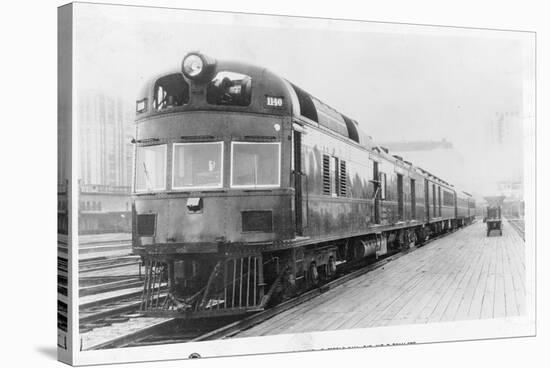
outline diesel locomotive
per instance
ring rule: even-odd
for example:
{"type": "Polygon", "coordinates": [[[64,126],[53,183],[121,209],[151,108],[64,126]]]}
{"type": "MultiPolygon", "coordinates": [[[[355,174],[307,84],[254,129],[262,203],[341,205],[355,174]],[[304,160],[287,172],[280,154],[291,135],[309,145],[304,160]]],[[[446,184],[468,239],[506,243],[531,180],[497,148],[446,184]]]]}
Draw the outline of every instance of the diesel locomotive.
{"type": "Polygon", "coordinates": [[[156,76],[146,83],[136,102],[134,179],[132,192],[133,252],[142,257],[146,269],[142,308],[145,313],[191,318],[234,315],[255,312],[334,277],[340,265],[370,257],[377,257],[426,241],[429,237],[470,223],[476,214],[473,197],[440,178],[379,146],[359,128],[358,122],[332,108],[292,83],[264,68],[231,61],[216,60],[198,52],[185,55],[180,68],[156,76]]]}

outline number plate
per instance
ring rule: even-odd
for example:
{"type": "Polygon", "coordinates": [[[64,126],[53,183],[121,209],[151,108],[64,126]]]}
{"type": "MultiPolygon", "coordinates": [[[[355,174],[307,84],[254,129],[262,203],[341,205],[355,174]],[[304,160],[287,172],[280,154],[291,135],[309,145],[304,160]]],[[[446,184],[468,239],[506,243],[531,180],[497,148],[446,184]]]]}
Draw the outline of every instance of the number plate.
{"type": "Polygon", "coordinates": [[[266,106],[280,108],[278,107],[283,107],[283,97],[266,96],[266,106]]]}

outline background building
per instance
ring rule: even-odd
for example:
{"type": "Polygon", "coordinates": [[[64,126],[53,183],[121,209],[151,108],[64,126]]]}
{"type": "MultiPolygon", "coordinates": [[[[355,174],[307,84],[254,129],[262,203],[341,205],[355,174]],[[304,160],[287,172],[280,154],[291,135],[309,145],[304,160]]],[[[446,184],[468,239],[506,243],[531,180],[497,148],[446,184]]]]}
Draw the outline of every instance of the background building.
{"type": "Polygon", "coordinates": [[[133,107],[120,98],[114,98],[98,92],[88,91],[78,94],[78,119],[76,123],[79,136],[78,142],[79,156],[79,233],[131,232],[131,209],[129,200],[132,174],[132,162],[133,146],[131,142],[133,135],[133,122],[134,116],[133,107]]]}
{"type": "Polygon", "coordinates": [[[110,233],[131,232],[131,212],[130,187],[124,186],[94,185],[88,184],[81,184],[79,187],[79,234],[110,233]]]}
{"type": "Polygon", "coordinates": [[[503,204],[503,213],[506,217],[511,218],[524,218],[525,209],[523,191],[523,183],[520,181],[503,181],[498,183],[498,194],[505,196],[503,204]]]}
{"type": "Polygon", "coordinates": [[[131,169],[133,125],[134,113],[132,108],[120,98],[113,98],[102,93],[86,92],[79,95],[78,102],[78,119],[77,124],[79,136],[79,148],[80,178],[83,184],[91,184],[121,186],[129,186],[131,179],[131,169]]]}

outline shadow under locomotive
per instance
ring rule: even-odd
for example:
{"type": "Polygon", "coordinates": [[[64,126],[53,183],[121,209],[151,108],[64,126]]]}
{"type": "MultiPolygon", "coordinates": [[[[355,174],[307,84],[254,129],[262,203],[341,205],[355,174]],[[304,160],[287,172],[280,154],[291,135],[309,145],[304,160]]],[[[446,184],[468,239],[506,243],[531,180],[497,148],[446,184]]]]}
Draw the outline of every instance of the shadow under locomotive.
{"type": "Polygon", "coordinates": [[[185,318],[197,318],[234,315],[259,311],[335,277],[339,265],[372,256],[378,257],[471,222],[475,213],[475,203],[469,194],[458,190],[451,184],[374,144],[373,140],[359,129],[358,124],[287,81],[265,69],[235,62],[217,61],[199,53],[190,53],[183,60],[182,69],[163,74],[146,84],[137,103],[133,197],[132,201],[133,251],[142,257],[146,269],[142,308],[145,313],[185,318]]]}

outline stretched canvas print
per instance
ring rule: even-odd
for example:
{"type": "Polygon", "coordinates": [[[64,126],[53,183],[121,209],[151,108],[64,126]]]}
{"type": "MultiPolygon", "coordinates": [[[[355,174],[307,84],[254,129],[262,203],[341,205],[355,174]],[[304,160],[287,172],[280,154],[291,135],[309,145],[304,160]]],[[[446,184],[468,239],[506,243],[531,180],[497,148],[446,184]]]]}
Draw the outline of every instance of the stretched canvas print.
{"type": "Polygon", "coordinates": [[[60,360],[76,365],[407,344],[535,335],[534,239],[535,33],[529,32],[295,17],[130,6],[71,3],[58,9],[58,135],[59,139],[58,202],[58,347],[60,360]]]}

